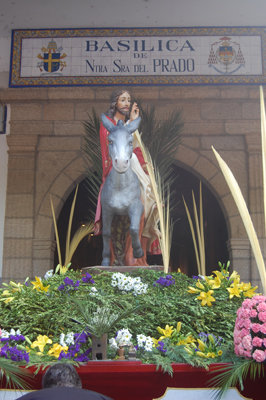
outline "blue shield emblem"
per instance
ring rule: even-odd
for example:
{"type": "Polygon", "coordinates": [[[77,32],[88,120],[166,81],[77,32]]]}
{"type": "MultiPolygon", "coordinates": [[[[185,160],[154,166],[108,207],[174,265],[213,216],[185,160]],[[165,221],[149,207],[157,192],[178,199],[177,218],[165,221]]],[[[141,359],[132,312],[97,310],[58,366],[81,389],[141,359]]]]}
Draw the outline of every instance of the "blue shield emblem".
{"type": "Polygon", "coordinates": [[[60,53],[52,53],[48,52],[50,53],[44,53],[43,56],[43,67],[46,72],[55,72],[59,70],[60,66],[60,53]]]}

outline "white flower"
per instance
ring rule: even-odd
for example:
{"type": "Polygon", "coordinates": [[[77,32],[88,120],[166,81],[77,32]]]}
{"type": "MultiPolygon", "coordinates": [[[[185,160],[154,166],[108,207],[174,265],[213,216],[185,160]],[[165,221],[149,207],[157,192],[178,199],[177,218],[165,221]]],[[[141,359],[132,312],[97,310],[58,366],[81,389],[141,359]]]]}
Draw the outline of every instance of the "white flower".
{"type": "Polygon", "coordinates": [[[111,338],[110,340],[109,338],[109,344],[111,348],[117,349],[118,347],[117,343],[115,338],[111,338]]]}
{"type": "Polygon", "coordinates": [[[63,333],[60,334],[60,338],[59,342],[62,347],[66,347],[67,346],[65,340],[65,334],[63,333]]]}
{"type": "Polygon", "coordinates": [[[3,329],[2,330],[1,337],[4,338],[8,338],[10,336],[9,332],[3,329]]]}
{"type": "Polygon", "coordinates": [[[53,269],[48,270],[45,274],[44,277],[45,281],[46,280],[54,275],[53,269]]]}
{"type": "Polygon", "coordinates": [[[141,294],[145,294],[147,291],[148,285],[141,282],[141,278],[139,277],[134,278],[130,277],[118,272],[119,273],[116,273],[112,274],[112,278],[111,285],[114,287],[118,287],[118,289],[122,291],[123,294],[127,294],[125,293],[132,291],[135,296],[141,294]]]}
{"type": "Polygon", "coordinates": [[[146,342],[146,336],[142,334],[138,334],[140,335],[137,335],[137,341],[138,347],[143,347],[145,342],[146,342]]]}
{"type": "Polygon", "coordinates": [[[94,287],[92,287],[91,286],[89,295],[92,296],[96,296],[98,293],[97,289],[94,287]]]}
{"type": "Polygon", "coordinates": [[[67,346],[75,344],[74,343],[74,332],[71,332],[67,333],[65,340],[65,342],[67,346]]]}

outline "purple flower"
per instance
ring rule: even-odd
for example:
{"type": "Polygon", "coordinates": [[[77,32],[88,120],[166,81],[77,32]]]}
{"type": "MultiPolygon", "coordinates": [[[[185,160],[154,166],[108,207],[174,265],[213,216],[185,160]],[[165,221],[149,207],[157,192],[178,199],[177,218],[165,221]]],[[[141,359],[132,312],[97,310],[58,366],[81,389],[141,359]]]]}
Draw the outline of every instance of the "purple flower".
{"type": "Polygon", "coordinates": [[[82,281],[85,283],[90,283],[94,284],[95,282],[91,275],[90,273],[89,275],[88,271],[84,277],[82,277],[82,281]]]}
{"type": "Polygon", "coordinates": [[[166,353],[167,349],[166,351],[166,348],[164,348],[164,344],[165,345],[163,341],[158,341],[158,346],[156,347],[160,352],[165,353],[166,353]]]}
{"type": "Polygon", "coordinates": [[[24,361],[29,362],[29,354],[24,350],[20,350],[15,346],[10,346],[7,344],[1,348],[0,356],[6,358],[6,359],[10,359],[13,361],[19,362],[20,361],[24,361]]]}
{"type": "Polygon", "coordinates": [[[161,277],[152,285],[154,286],[158,286],[158,285],[163,287],[167,287],[175,284],[175,279],[170,275],[166,275],[165,277],[161,277]]]}
{"type": "Polygon", "coordinates": [[[68,285],[73,286],[74,283],[73,280],[68,277],[67,276],[64,280],[65,285],[68,285]]]}
{"type": "Polygon", "coordinates": [[[64,279],[64,283],[59,286],[58,289],[60,291],[66,290],[67,291],[72,290],[70,289],[76,290],[78,289],[80,282],[78,279],[74,284],[74,281],[68,277],[67,277],[64,279]]]}

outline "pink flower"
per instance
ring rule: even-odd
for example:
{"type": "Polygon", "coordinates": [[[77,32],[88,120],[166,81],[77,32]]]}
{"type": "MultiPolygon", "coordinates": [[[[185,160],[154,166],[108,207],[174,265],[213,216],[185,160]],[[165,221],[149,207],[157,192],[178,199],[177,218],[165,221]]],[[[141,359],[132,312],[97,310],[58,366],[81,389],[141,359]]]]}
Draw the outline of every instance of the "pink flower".
{"type": "Polygon", "coordinates": [[[254,337],[252,341],[252,345],[256,347],[261,347],[263,342],[263,339],[262,339],[258,337],[254,337]]]}
{"type": "Polygon", "coordinates": [[[251,325],[251,323],[250,319],[248,319],[244,321],[243,327],[247,329],[250,329],[251,325]]]}
{"type": "Polygon", "coordinates": [[[247,350],[244,350],[243,355],[247,358],[251,358],[251,351],[247,350]]]}
{"type": "Polygon", "coordinates": [[[266,312],[264,311],[260,312],[259,311],[258,317],[261,322],[266,322],[266,312]]]}
{"type": "Polygon", "coordinates": [[[261,327],[261,325],[257,323],[253,323],[252,325],[251,323],[251,328],[253,332],[258,333],[260,331],[261,327]]]}
{"type": "Polygon", "coordinates": [[[247,335],[249,334],[249,330],[244,328],[240,331],[239,335],[240,333],[240,337],[242,337],[242,338],[247,335]]]}
{"type": "Polygon", "coordinates": [[[260,303],[261,302],[266,302],[266,296],[261,295],[257,295],[253,297],[252,300],[255,300],[260,303]]]}
{"type": "Polygon", "coordinates": [[[244,309],[249,308],[251,308],[252,302],[251,304],[251,299],[245,299],[242,304],[242,306],[244,309]]]}
{"type": "Polygon", "coordinates": [[[255,309],[251,309],[253,310],[250,310],[250,317],[252,318],[256,318],[257,316],[257,311],[255,309]]]}
{"type": "Polygon", "coordinates": [[[243,344],[238,344],[240,345],[235,346],[235,353],[240,356],[243,356],[244,354],[244,349],[242,345],[243,344]]]}
{"type": "Polygon", "coordinates": [[[264,338],[263,341],[263,346],[266,347],[266,338],[264,338]]]}
{"type": "Polygon", "coordinates": [[[246,319],[249,318],[250,312],[250,310],[248,309],[243,309],[242,313],[241,317],[242,315],[242,318],[246,319]]]}
{"type": "Polygon", "coordinates": [[[265,352],[261,350],[255,350],[252,356],[255,361],[259,362],[263,362],[265,360],[266,356],[265,357],[265,352]]]}
{"type": "Polygon", "coordinates": [[[264,334],[266,334],[266,323],[263,323],[260,328],[260,331],[264,334]]]}
{"type": "Polygon", "coordinates": [[[262,303],[258,304],[257,309],[259,312],[266,311],[266,302],[264,303],[262,303]]]}
{"type": "Polygon", "coordinates": [[[251,335],[245,335],[247,336],[243,337],[242,342],[244,349],[249,351],[252,350],[252,346],[251,335]]]}

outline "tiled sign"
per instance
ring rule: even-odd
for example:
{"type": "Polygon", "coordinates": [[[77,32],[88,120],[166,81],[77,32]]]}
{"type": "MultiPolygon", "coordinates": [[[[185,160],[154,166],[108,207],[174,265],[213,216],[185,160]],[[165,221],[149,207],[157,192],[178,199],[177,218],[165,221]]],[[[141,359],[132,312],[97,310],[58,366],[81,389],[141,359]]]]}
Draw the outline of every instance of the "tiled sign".
{"type": "Polygon", "coordinates": [[[220,84],[266,84],[265,66],[266,58],[266,27],[220,28],[159,28],[83,29],[13,30],[12,43],[10,77],[10,87],[38,86],[93,85],[175,85],[220,84]]]}

